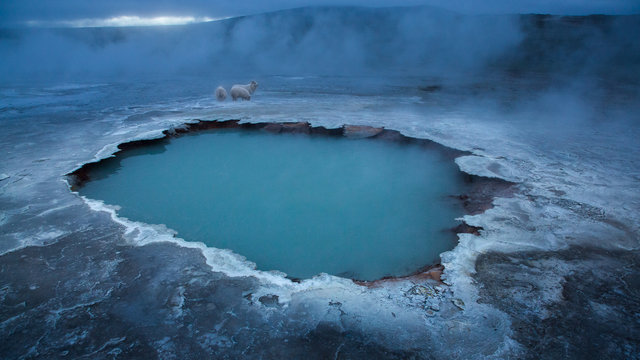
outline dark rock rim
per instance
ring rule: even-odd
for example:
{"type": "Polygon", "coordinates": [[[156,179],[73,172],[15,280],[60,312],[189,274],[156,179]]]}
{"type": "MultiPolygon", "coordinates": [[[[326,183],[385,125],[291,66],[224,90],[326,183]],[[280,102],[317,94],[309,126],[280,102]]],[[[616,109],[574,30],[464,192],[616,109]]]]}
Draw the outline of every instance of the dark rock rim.
{"type": "MultiPolygon", "coordinates": [[[[111,155],[116,156],[128,150],[144,147],[170,141],[171,139],[198,132],[210,130],[229,129],[236,129],[260,131],[276,134],[286,133],[319,136],[342,137],[355,140],[362,139],[370,139],[420,145],[426,148],[434,149],[444,154],[446,158],[453,160],[458,157],[471,154],[470,152],[454,149],[428,139],[413,138],[402,134],[398,131],[363,125],[346,125],[336,128],[327,128],[323,126],[313,126],[307,122],[242,122],[235,120],[198,120],[192,123],[186,123],[163,131],[161,137],[150,139],[136,140],[124,142],[117,145],[118,150],[111,155]]],[[[493,200],[498,197],[513,197],[517,183],[497,178],[491,178],[470,174],[458,169],[463,176],[464,182],[470,186],[468,194],[449,195],[461,203],[464,210],[464,215],[475,215],[480,214],[493,207],[493,200]]],[[[408,275],[396,276],[385,276],[379,279],[369,280],[351,279],[355,284],[371,287],[379,286],[385,283],[409,279],[421,279],[428,278],[441,283],[440,277],[445,267],[439,263],[428,263],[408,275]]],[[[69,188],[73,192],[77,192],[86,182],[91,181],[90,172],[94,169],[101,166],[108,157],[99,160],[85,163],[78,168],[65,175],[69,188]]],[[[472,226],[462,221],[459,225],[449,230],[456,234],[466,233],[479,237],[484,228],[472,226]]],[[[305,279],[286,276],[290,281],[298,283],[305,279]]]]}

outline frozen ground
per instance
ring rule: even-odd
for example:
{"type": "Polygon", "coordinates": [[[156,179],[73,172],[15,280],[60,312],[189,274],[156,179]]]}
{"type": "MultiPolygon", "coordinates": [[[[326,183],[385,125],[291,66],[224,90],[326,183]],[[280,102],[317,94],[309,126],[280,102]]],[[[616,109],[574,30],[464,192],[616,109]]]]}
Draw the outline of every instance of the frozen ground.
{"type": "Polygon", "coordinates": [[[414,10],[313,9],[230,21],[217,28],[202,25],[160,36],[151,30],[55,31],[0,32],[2,86],[0,90],[0,290],[0,353],[3,358],[301,358],[640,358],[640,312],[638,250],[640,235],[640,106],[638,18],[568,18],[558,21],[545,16],[466,19],[438,12],[428,21],[414,10]],[[110,156],[122,142],[163,136],[161,131],[197,120],[239,119],[244,122],[304,121],[331,128],[345,124],[381,126],[472,153],[454,160],[463,172],[517,182],[514,196],[496,199],[492,210],[463,218],[468,224],[483,227],[479,236],[461,234],[454,250],[441,254],[444,284],[425,278],[413,278],[367,287],[339,278],[324,275],[295,284],[278,273],[258,272],[239,255],[176,238],[166,226],[137,223],[115,216],[117,210],[70,192],[64,176],[85,163],[110,156]],[[244,74],[225,80],[201,69],[223,69],[229,59],[205,54],[208,50],[247,60],[254,46],[263,55],[239,65],[273,74],[290,67],[296,76],[256,76],[260,86],[251,102],[215,102],[214,87],[249,81],[244,74]],[[185,67],[199,77],[181,77],[170,71],[185,67]],[[299,76],[313,71],[352,76],[299,76]],[[391,53],[406,54],[407,63],[384,56],[391,53]],[[60,73],[75,81],[45,81],[60,73]],[[99,71],[100,82],[84,75],[99,71]],[[230,36],[217,42],[210,34],[230,36]],[[289,38],[274,36],[283,32],[296,35],[289,38]],[[155,73],[170,73],[163,82],[155,73]],[[43,45],[55,42],[58,52],[43,45]]]}
{"type": "MultiPolygon", "coordinates": [[[[594,344],[586,353],[620,357],[637,357],[639,337],[636,250],[639,241],[640,175],[637,114],[620,110],[637,105],[635,94],[618,108],[601,108],[604,120],[567,114],[568,124],[552,109],[526,107],[499,111],[502,91],[481,102],[461,102],[454,112],[446,103],[484,83],[444,85],[439,92],[425,92],[398,79],[368,87],[366,92],[339,86],[341,80],[273,78],[261,79],[262,89],[251,103],[216,103],[207,84],[191,84],[179,98],[155,90],[173,84],[75,84],[53,87],[2,88],[2,201],[1,311],[2,353],[11,357],[115,357],[119,354],[170,358],[181,354],[262,357],[330,356],[345,357],[497,357],[576,356],[586,351],[582,343],[594,344]],[[518,182],[515,197],[496,199],[494,208],[481,215],[464,217],[468,224],[484,227],[479,236],[461,233],[458,247],[442,255],[446,285],[413,278],[370,289],[336,277],[322,276],[297,284],[276,273],[256,272],[237,255],[173,238],[171,230],[115,218],[112,210],[70,192],[63,176],[86,162],[110,155],[124,141],[160,136],[162,130],[196,119],[240,119],[244,121],[305,121],[334,128],[344,123],[382,126],[474,153],[456,160],[463,171],[518,182]],[[604,345],[592,341],[607,333],[604,345]]],[[[628,94],[619,88],[612,101],[628,94]]],[[[514,85],[507,79],[500,79],[498,86],[514,85]]],[[[531,97],[552,95],[533,92],[531,97]]]]}

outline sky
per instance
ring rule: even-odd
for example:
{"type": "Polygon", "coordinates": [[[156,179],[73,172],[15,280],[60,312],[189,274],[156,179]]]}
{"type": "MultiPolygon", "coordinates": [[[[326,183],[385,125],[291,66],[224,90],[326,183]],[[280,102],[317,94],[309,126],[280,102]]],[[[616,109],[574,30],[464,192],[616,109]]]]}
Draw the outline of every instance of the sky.
{"type": "Polygon", "coordinates": [[[0,24],[24,25],[28,23],[32,25],[68,25],[89,24],[93,21],[112,21],[111,26],[118,26],[119,22],[112,19],[125,18],[122,26],[131,25],[137,17],[140,22],[154,24],[162,17],[171,23],[192,22],[306,6],[338,5],[351,6],[400,6],[427,5],[440,7],[459,12],[476,14],[491,13],[545,13],[575,15],[581,15],[598,13],[609,14],[640,14],[640,0],[459,0],[295,0],[150,0],[1,0],[0,5],[0,24]]]}

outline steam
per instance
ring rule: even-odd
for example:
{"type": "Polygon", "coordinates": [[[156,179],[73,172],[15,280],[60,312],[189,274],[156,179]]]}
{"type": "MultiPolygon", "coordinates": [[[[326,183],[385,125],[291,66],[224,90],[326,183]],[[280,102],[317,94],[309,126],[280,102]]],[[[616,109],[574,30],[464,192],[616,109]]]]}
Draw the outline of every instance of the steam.
{"type": "Polygon", "coordinates": [[[312,74],[335,75],[381,73],[425,74],[446,71],[469,71],[477,69],[510,47],[517,45],[522,38],[516,16],[484,17],[470,17],[428,8],[365,9],[361,8],[307,8],[207,23],[168,28],[37,29],[5,31],[0,45],[8,56],[1,59],[3,76],[71,76],[159,76],[238,73],[263,74],[312,74]]]}
{"type": "MultiPolygon", "coordinates": [[[[637,79],[640,72],[640,45],[633,35],[640,33],[640,22],[636,16],[562,18],[549,16],[501,15],[465,15],[429,7],[385,8],[324,7],[296,9],[210,22],[164,27],[87,28],[75,29],[6,29],[0,31],[0,74],[4,80],[63,79],[169,78],[182,75],[215,77],[240,75],[251,78],[263,75],[383,75],[469,77],[507,72],[513,74],[532,72],[547,73],[556,76],[599,76],[637,79]]],[[[187,22],[204,20],[193,18],[179,18],[187,22]]],[[[125,23],[133,20],[120,18],[125,23]]]]}

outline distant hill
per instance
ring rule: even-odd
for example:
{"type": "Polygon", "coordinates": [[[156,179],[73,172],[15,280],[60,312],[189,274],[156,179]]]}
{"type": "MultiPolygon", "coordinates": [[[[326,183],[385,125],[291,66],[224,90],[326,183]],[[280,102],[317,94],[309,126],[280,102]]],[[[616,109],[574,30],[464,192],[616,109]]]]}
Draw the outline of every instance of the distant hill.
{"type": "Polygon", "coordinates": [[[640,42],[636,40],[640,30],[640,15],[627,16],[467,15],[430,7],[365,8],[361,7],[308,7],[237,17],[213,22],[176,26],[103,28],[0,29],[0,49],[4,55],[0,62],[2,74],[9,77],[31,74],[50,76],[63,73],[73,77],[82,74],[111,76],[133,74],[141,76],[153,76],[177,74],[254,73],[349,75],[356,74],[381,74],[424,75],[450,73],[473,74],[499,71],[517,75],[533,72],[550,74],[604,76],[636,81],[640,75],[640,42]]]}

